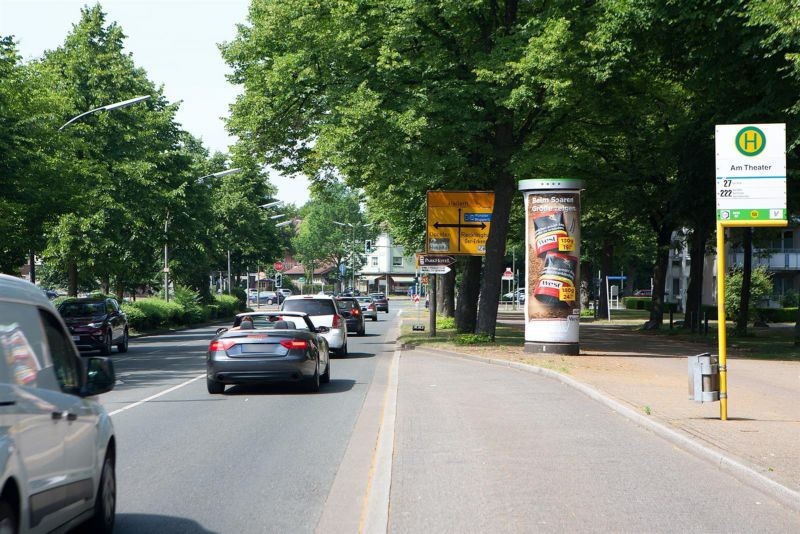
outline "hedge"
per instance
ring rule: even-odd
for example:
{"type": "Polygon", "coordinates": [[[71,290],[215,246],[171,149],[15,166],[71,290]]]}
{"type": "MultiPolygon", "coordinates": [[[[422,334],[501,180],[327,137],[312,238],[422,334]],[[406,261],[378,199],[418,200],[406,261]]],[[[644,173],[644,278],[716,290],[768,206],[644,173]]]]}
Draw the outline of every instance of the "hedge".
{"type": "Polygon", "coordinates": [[[235,296],[221,295],[216,297],[216,304],[201,306],[189,305],[185,307],[174,301],[167,302],[158,298],[147,298],[123,304],[122,309],[128,316],[129,325],[136,330],[147,330],[198,323],[206,320],[230,317],[234,315],[241,309],[239,301],[235,296]]]}
{"type": "MultiPolygon", "coordinates": [[[[652,297],[623,297],[623,305],[625,309],[638,310],[645,310],[650,311],[652,308],[652,297]]],[[[673,312],[677,311],[677,303],[669,302],[664,303],[664,312],[674,311],[673,312]]]]}
{"type": "Polygon", "coordinates": [[[786,322],[791,323],[796,322],[798,309],[797,307],[793,307],[789,308],[758,308],[756,311],[757,316],[766,322],[771,323],[786,322]]]}

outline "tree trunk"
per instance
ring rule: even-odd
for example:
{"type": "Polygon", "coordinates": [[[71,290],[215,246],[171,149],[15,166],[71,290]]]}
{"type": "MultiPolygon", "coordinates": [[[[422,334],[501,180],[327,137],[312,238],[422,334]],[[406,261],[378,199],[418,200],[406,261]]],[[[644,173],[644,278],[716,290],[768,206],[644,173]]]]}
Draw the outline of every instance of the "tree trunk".
{"type": "Polygon", "coordinates": [[[110,279],[108,274],[106,274],[102,276],[101,281],[101,291],[104,295],[108,295],[110,290],[110,279]]]}
{"type": "Polygon", "coordinates": [[[687,296],[685,313],[687,318],[684,322],[684,328],[690,328],[692,332],[696,332],[702,322],[702,292],[704,263],[706,244],[709,234],[708,229],[699,223],[694,229],[689,238],[689,246],[691,262],[690,271],[689,285],[687,289],[687,296]]]}
{"type": "Polygon", "coordinates": [[[458,291],[458,305],[455,311],[455,318],[456,328],[459,333],[474,333],[477,322],[477,306],[478,296],[480,289],[480,281],[482,258],[478,256],[468,256],[464,258],[459,258],[459,264],[462,276],[458,291]]]}
{"type": "Polygon", "coordinates": [[[29,272],[30,282],[35,285],[36,282],[35,254],[31,248],[29,251],[29,272]]]}
{"type": "Polygon", "coordinates": [[[68,295],[71,297],[77,297],[78,289],[77,290],[78,282],[78,269],[77,264],[74,260],[70,260],[68,264],[68,295]]]}
{"type": "Polygon", "coordinates": [[[439,315],[446,317],[454,317],[455,305],[454,307],[455,291],[455,284],[456,268],[454,264],[448,274],[440,275],[437,284],[437,302],[439,315]]]}
{"type": "Polygon", "coordinates": [[[115,285],[115,295],[117,300],[120,304],[123,302],[124,292],[124,286],[122,282],[121,281],[117,281],[115,285]]]}
{"type": "Polygon", "coordinates": [[[513,176],[505,170],[501,170],[494,191],[495,195],[492,216],[492,220],[486,246],[484,273],[481,283],[478,320],[476,333],[490,336],[494,340],[497,321],[497,313],[501,290],[502,274],[505,269],[505,252],[511,206],[515,196],[516,182],[513,176]]]}
{"type": "Polygon", "coordinates": [[[656,257],[653,270],[653,282],[652,307],[649,320],[645,324],[645,330],[659,329],[662,324],[665,307],[664,304],[664,298],[667,268],[668,266],[672,229],[663,224],[657,234],[657,248],[656,257]]]}
{"type": "Polygon", "coordinates": [[[800,346],[800,307],[799,305],[796,317],[796,323],[794,329],[794,346],[800,346]]]}
{"type": "Polygon", "coordinates": [[[752,228],[742,228],[743,234],[743,266],[740,302],[735,329],[736,334],[742,336],[746,335],[749,312],[751,286],[752,264],[752,228]]]}

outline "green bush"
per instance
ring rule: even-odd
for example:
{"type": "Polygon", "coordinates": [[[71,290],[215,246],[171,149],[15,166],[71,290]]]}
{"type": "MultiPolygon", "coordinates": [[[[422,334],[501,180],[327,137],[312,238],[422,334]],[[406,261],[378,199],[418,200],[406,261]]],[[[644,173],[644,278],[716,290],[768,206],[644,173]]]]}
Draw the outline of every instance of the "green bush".
{"type": "Polygon", "coordinates": [[[204,307],[204,310],[208,319],[215,319],[219,317],[220,310],[220,306],[216,304],[212,304],[204,307]]]}
{"type": "Polygon", "coordinates": [[[437,328],[442,329],[455,329],[455,319],[451,317],[447,317],[439,316],[436,321],[437,328]]]}
{"type": "Polygon", "coordinates": [[[183,309],[183,322],[189,324],[201,322],[205,319],[205,315],[201,306],[201,300],[199,294],[187,287],[177,286],[174,292],[174,301],[180,305],[183,309]]]}
{"type": "Polygon", "coordinates": [[[797,307],[789,307],[787,308],[760,308],[756,310],[756,314],[764,321],[773,323],[784,322],[791,323],[796,321],[798,309],[797,307]]]}
{"type": "Polygon", "coordinates": [[[235,315],[239,310],[243,309],[243,305],[236,296],[230,295],[216,295],[216,301],[218,308],[218,317],[229,317],[235,315]]]}
{"type": "Polygon", "coordinates": [[[235,296],[239,302],[239,304],[236,309],[239,310],[244,309],[247,305],[247,294],[244,288],[234,287],[231,291],[231,295],[235,296]]]}
{"type": "MultiPolygon", "coordinates": [[[[652,311],[652,297],[623,297],[623,305],[625,309],[638,310],[643,310],[652,311]]],[[[669,302],[665,302],[663,308],[665,312],[673,311],[673,312],[677,311],[677,303],[669,302]]]]}
{"type": "Polygon", "coordinates": [[[152,328],[150,321],[150,319],[144,311],[133,305],[128,303],[123,303],[121,306],[122,311],[127,315],[128,325],[132,328],[140,331],[152,328]]]}
{"type": "MultiPolygon", "coordinates": [[[[748,316],[752,316],[755,311],[756,304],[761,300],[768,297],[772,291],[772,285],[771,274],[767,272],[766,267],[762,265],[752,268],[751,278],[750,295],[750,308],[748,311],[748,316]]],[[[733,319],[737,316],[741,300],[740,298],[743,278],[743,274],[741,268],[737,268],[726,275],[725,284],[725,304],[726,316],[733,319]]]]}
{"type": "Polygon", "coordinates": [[[797,307],[800,302],[798,297],[798,293],[792,289],[788,289],[784,294],[781,300],[781,306],[784,308],[788,308],[797,307]]]}
{"type": "Polygon", "coordinates": [[[182,306],[174,301],[166,302],[164,300],[156,298],[148,298],[144,299],[140,299],[130,305],[140,309],[148,318],[149,328],[158,328],[178,324],[182,324],[183,320],[184,310],[182,306]]]}

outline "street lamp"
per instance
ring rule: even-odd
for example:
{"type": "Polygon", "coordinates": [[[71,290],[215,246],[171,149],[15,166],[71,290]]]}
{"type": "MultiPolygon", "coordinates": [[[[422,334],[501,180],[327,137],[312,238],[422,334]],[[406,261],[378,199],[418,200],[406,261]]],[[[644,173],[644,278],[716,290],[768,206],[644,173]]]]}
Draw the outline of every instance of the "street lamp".
{"type": "Polygon", "coordinates": [[[127,100],[114,103],[89,110],[72,118],[60,127],[59,131],[61,130],[73,122],[87,115],[100,111],[109,111],[120,108],[126,107],[151,98],[150,94],[149,95],[140,96],[127,100]]]}
{"type": "Polygon", "coordinates": [[[289,225],[293,223],[295,221],[291,220],[287,220],[289,221],[284,221],[275,225],[277,227],[281,227],[289,225]]]}
{"type": "Polygon", "coordinates": [[[264,204],[258,206],[261,208],[268,208],[273,207],[278,205],[283,201],[277,200],[279,201],[274,201],[264,204]]]}
{"type": "Polygon", "coordinates": [[[272,220],[279,219],[286,216],[286,214],[279,214],[270,216],[268,217],[272,220]]]}
{"type": "Polygon", "coordinates": [[[217,178],[225,176],[243,171],[241,168],[234,168],[203,176],[195,180],[196,183],[202,183],[208,178],[217,178]]]}

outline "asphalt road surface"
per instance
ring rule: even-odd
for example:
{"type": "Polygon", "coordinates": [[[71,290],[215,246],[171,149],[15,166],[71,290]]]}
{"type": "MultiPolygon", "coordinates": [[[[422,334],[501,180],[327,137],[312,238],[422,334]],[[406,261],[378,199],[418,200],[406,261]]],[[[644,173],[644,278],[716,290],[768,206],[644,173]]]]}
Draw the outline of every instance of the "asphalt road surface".
{"type": "Polygon", "coordinates": [[[367,321],[367,336],[349,338],[349,358],[332,358],[332,380],[317,394],[302,393],[298,388],[286,386],[228,387],[226,395],[208,395],[205,382],[204,354],[215,328],[203,328],[131,340],[129,354],[113,356],[118,380],[115,390],[100,398],[113,418],[118,442],[118,501],[116,533],[313,532],[376,369],[376,357],[394,349],[394,338],[387,340],[395,310],[391,314],[380,313],[378,322],[367,321]]]}
{"type": "Polygon", "coordinates": [[[350,357],[332,359],[332,381],[315,395],[286,386],[229,388],[226,396],[207,394],[204,377],[204,354],[215,328],[203,328],[132,340],[129,353],[114,357],[119,384],[101,399],[114,420],[118,441],[118,533],[394,532],[401,533],[438,532],[800,532],[800,516],[706,462],[695,458],[562,383],[536,375],[418,350],[395,352],[398,307],[389,314],[379,313],[380,322],[367,322],[367,337],[350,337],[350,357]]]}

